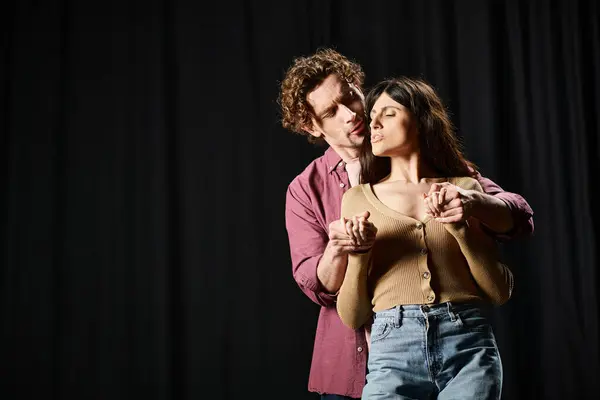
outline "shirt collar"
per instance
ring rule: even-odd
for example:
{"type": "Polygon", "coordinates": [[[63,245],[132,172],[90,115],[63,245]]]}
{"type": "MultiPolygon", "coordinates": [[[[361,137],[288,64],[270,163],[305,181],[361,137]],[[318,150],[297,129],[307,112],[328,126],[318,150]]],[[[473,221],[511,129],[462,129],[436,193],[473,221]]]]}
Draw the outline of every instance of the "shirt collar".
{"type": "Polygon", "coordinates": [[[338,155],[332,147],[330,147],[326,150],[325,154],[325,158],[327,167],[327,171],[330,175],[343,161],[342,158],[338,155]]]}

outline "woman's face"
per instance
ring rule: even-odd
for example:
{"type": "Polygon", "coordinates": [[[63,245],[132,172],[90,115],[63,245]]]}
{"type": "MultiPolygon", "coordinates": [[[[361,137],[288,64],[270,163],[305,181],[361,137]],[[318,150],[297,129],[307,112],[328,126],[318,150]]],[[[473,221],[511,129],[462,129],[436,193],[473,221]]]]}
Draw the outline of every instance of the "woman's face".
{"type": "Polygon", "coordinates": [[[371,123],[370,123],[372,151],[374,155],[379,156],[391,157],[396,156],[405,156],[418,149],[417,130],[417,126],[415,118],[411,112],[405,107],[391,98],[387,93],[383,93],[375,102],[370,112],[371,123]]]}

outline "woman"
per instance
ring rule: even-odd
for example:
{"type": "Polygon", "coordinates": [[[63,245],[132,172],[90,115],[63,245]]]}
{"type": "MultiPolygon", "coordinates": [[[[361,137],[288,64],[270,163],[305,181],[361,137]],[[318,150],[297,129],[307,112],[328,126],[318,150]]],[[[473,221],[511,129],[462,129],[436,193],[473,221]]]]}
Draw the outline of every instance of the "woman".
{"type": "Polygon", "coordinates": [[[497,243],[482,230],[478,220],[470,218],[454,223],[445,223],[438,217],[448,204],[447,190],[454,188],[459,191],[482,190],[473,176],[476,169],[462,154],[447,114],[440,99],[431,86],[421,80],[402,77],[382,82],[375,86],[366,98],[366,112],[371,132],[365,139],[361,156],[361,184],[348,191],[343,197],[342,216],[348,217],[368,211],[368,219],[348,219],[347,232],[359,245],[372,245],[366,252],[350,254],[346,274],[338,296],[337,308],[343,323],[356,330],[373,316],[367,380],[362,399],[434,398],[443,399],[500,399],[502,379],[501,361],[491,327],[482,310],[487,305],[504,303],[509,299],[512,289],[512,273],[498,261],[497,243]],[[442,190],[429,193],[433,184],[441,184],[442,190]]]}

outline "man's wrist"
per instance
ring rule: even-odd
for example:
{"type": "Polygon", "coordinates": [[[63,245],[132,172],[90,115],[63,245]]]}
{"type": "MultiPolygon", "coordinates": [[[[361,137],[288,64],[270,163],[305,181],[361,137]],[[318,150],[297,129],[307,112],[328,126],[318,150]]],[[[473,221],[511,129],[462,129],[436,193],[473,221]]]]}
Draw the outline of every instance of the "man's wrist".
{"type": "Polygon", "coordinates": [[[468,214],[477,219],[488,228],[497,234],[508,232],[513,229],[514,225],[513,217],[510,209],[506,202],[493,196],[480,192],[474,191],[470,206],[470,210],[468,214]]]}

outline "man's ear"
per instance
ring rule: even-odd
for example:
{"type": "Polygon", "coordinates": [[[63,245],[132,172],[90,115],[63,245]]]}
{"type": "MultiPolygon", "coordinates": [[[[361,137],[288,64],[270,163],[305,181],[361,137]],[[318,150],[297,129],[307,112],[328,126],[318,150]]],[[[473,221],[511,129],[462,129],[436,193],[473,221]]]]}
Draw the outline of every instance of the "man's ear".
{"type": "Polygon", "coordinates": [[[314,124],[312,125],[305,125],[303,128],[304,131],[316,138],[318,138],[322,136],[322,135],[321,131],[315,129],[314,124]]]}

